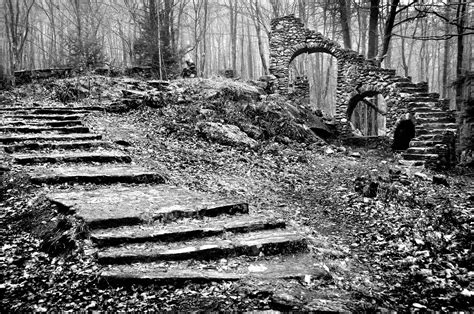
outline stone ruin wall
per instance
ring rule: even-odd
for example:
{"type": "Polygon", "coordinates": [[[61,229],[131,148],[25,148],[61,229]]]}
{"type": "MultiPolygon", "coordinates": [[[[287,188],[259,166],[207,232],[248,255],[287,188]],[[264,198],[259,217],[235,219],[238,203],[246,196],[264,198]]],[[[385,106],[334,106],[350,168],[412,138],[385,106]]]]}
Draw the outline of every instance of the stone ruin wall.
{"type": "Polygon", "coordinates": [[[398,123],[404,119],[413,119],[406,104],[403,103],[402,95],[396,85],[402,78],[396,75],[394,70],[382,68],[374,65],[371,61],[354,51],[342,48],[339,44],[323,36],[319,33],[305,28],[303,23],[292,15],[272,20],[270,39],[270,72],[276,77],[275,92],[282,94],[288,94],[288,88],[289,66],[293,59],[303,53],[328,53],[337,59],[337,66],[336,113],[334,117],[342,132],[348,134],[352,132],[349,122],[352,111],[361,97],[374,96],[380,93],[384,98],[387,106],[386,125],[388,135],[392,135],[398,123]]]}

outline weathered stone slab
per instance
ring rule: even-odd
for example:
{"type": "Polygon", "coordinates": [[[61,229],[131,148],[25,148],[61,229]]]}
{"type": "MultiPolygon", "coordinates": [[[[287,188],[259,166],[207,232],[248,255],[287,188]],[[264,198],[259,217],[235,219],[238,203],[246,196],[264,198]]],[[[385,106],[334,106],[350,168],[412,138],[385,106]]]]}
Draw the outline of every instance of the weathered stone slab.
{"type": "Polygon", "coordinates": [[[111,265],[105,268],[100,275],[101,280],[110,284],[119,284],[123,285],[140,284],[177,284],[185,282],[198,282],[229,281],[251,279],[255,278],[261,280],[282,279],[315,280],[313,279],[331,280],[331,275],[321,267],[313,266],[314,260],[308,254],[299,254],[295,256],[287,256],[276,259],[271,259],[259,260],[249,263],[229,259],[226,264],[222,265],[227,270],[219,269],[215,269],[217,266],[209,266],[213,270],[202,269],[202,265],[198,265],[194,267],[188,265],[183,265],[179,263],[168,265],[158,265],[154,263],[127,265],[111,265]]]}
{"type": "Polygon", "coordinates": [[[80,140],[99,140],[103,137],[98,134],[80,134],[74,133],[72,134],[45,134],[23,135],[16,135],[0,136],[0,143],[6,144],[23,142],[32,141],[57,141],[80,140]]]}
{"type": "Polygon", "coordinates": [[[41,142],[23,143],[3,146],[4,150],[9,153],[19,152],[29,150],[33,150],[37,151],[49,149],[66,149],[70,150],[79,149],[87,149],[99,147],[104,147],[108,146],[108,142],[102,141],[86,141],[64,142],[59,141],[57,142],[41,142]]]}
{"type": "Polygon", "coordinates": [[[159,224],[128,226],[119,228],[94,230],[89,237],[100,247],[127,243],[137,243],[157,241],[177,241],[195,238],[199,238],[218,235],[227,232],[239,233],[252,231],[272,229],[285,228],[286,224],[283,220],[260,216],[254,217],[245,215],[236,217],[222,219],[211,218],[206,221],[200,220],[196,220],[183,222],[181,221],[165,225],[159,224]]]}
{"type": "Polygon", "coordinates": [[[165,183],[166,179],[163,175],[146,169],[141,167],[129,165],[125,166],[100,165],[96,166],[89,166],[84,165],[80,166],[71,166],[49,167],[42,169],[37,169],[30,171],[32,184],[51,184],[74,183],[89,183],[102,184],[125,183],[165,183]]]}
{"type": "Polygon", "coordinates": [[[104,108],[97,106],[61,106],[39,107],[32,107],[19,106],[15,107],[0,107],[0,112],[23,111],[30,111],[34,113],[58,113],[65,111],[69,112],[78,111],[103,111],[104,108]]]}
{"type": "Polygon", "coordinates": [[[99,162],[97,163],[116,162],[129,163],[132,161],[130,156],[117,151],[103,151],[99,152],[78,152],[62,153],[40,154],[13,154],[12,157],[14,163],[24,165],[29,164],[52,163],[75,162],[99,162]]]}
{"type": "Polygon", "coordinates": [[[261,254],[267,255],[271,255],[283,253],[295,253],[305,250],[307,246],[305,238],[301,235],[297,233],[284,230],[270,230],[268,231],[259,231],[242,234],[234,235],[230,239],[214,238],[210,238],[203,240],[194,240],[183,242],[163,244],[157,243],[127,244],[117,247],[110,247],[98,252],[98,262],[104,264],[124,264],[136,262],[147,262],[165,260],[206,259],[215,259],[221,257],[231,256],[250,255],[257,256],[261,254]]]}
{"type": "Polygon", "coordinates": [[[41,133],[45,132],[64,133],[68,134],[75,133],[90,133],[89,128],[82,126],[72,126],[60,127],[38,126],[6,126],[4,127],[0,127],[0,132],[7,133],[41,133]]]}
{"type": "Polygon", "coordinates": [[[169,185],[155,185],[153,186],[129,187],[114,186],[98,188],[91,191],[75,191],[59,193],[53,193],[47,196],[50,200],[57,204],[64,210],[74,212],[76,216],[84,220],[92,228],[110,227],[124,225],[132,225],[154,220],[169,221],[182,217],[216,216],[223,214],[248,213],[248,203],[227,199],[217,198],[169,185]]]}
{"type": "Polygon", "coordinates": [[[83,118],[85,114],[79,114],[59,115],[51,114],[47,115],[35,114],[6,114],[2,117],[7,118],[13,119],[32,120],[79,120],[83,118]]]}
{"type": "Polygon", "coordinates": [[[47,120],[41,121],[33,120],[17,120],[7,119],[9,120],[4,120],[3,119],[2,124],[6,126],[17,126],[38,127],[45,126],[56,127],[75,126],[82,125],[82,121],[78,120],[58,120],[60,121],[52,120],[47,120]]]}

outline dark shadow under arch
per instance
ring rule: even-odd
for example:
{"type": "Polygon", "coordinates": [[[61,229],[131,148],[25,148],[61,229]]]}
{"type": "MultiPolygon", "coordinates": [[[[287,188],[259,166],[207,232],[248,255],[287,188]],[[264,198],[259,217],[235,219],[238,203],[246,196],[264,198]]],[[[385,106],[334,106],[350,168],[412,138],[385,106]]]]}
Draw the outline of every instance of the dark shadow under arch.
{"type": "Polygon", "coordinates": [[[414,123],[410,120],[402,120],[397,126],[394,133],[394,139],[392,145],[392,149],[395,151],[405,150],[409,148],[409,144],[411,140],[415,137],[416,132],[414,123]]]}
{"type": "Polygon", "coordinates": [[[359,102],[363,100],[364,98],[368,97],[372,97],[376,96],[381,93],[377,91],[369,91],[356,95],[351,98],[348,104],[347,109],[346,115],[348,120],[350,120],[352,116],[354,110],[359,102]]]}

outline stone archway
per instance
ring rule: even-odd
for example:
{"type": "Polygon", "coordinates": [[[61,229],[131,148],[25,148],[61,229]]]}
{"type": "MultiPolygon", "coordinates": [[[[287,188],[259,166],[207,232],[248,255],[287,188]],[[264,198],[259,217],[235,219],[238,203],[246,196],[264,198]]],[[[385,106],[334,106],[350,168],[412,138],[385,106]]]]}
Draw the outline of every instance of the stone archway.
{"type": "MultiPolygon", "coordinates": [[[[319,52],[329,54],[336,58],[338,71],[337,80],[335,118],[339,125],[342,132],[351,133],[351,128],[347,118],[348,105],[354,97],[360,96],[369,91],[376,91],[387,99],[387,111],[391,112],[390,107],[397,106],[397,115],[409,112],[400,105],[401,97],[396,85],[401,78],[395,75],[395,70],[387,70],[374,65],[372,61],[366,59],[355,51],[344,49],[336,42],[324,37],[319,33],[305,28],[299,19],[292,15],[275,19],[271,22],[270,50],[270,71],[276,78],[276,92],[287,95],[288,89],[289,65],[294,58],[303,53],[312,53],[319,52]]],[[[392,129],[395,121],[390,113],[387,113],[387,128],[392,129]]]]}

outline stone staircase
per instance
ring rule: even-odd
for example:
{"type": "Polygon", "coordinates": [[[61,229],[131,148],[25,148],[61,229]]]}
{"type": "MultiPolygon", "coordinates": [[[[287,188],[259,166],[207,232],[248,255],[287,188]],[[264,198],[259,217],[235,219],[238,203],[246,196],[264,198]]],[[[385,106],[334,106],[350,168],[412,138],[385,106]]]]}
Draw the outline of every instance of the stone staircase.
{"type": "MultiPolygon", "coordinates": [[[[239,200],[221,198],[165,184],[165,176],[134,164],[131,158],[85,126],[81,120],[85,115],[102,109],[98,107],[82,107],[60,105],[47,107],[22,105],[14,106],[3,103],[0,108],[0,144],[14,167],[20,167],[30,174],[32,183],[48,187],[48,198],[60,212],[73,215],[82,222],[89,232],[91,249],[102,267],[99,276],[105,284],[170,284],[186,282],[203,282],[229,280],[259,280],[269,282],[270,289],[277,289],[272,282],[276,280],[307,280],[312,277],[321,280],[332,280],[325,269],[317,267],[308,249],[308,240],[306,236],[280,218],[251,212],[247,203],[239,200]],[[67,190],[55,188],[56,184],[70,184],[67,190]]],[[[341,310],[345,308],[339,305],[331,309],[341,310]]]]}
{"type": "Polygon", "coordinates": [[[399,90],[408,109],[413,114],[416,121],[415,125],[416,135],[410,142],[410,146],[402,155],[404,164],[419,166],[429,163],[438,163],[449,164],[452,147],[450,147],[457,131],[457,127],[454,117],[451,112],[440,103],[439,94],[428,92],[428,84],[424,82],[418,83],[412,83],[410,78],[399,78],[395,85],[399,90]]]}

